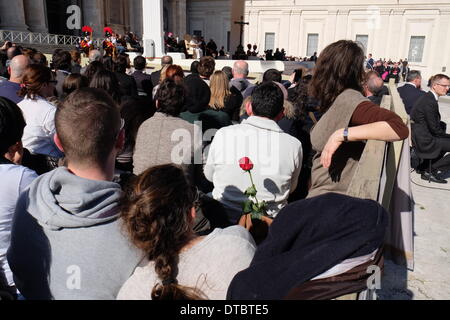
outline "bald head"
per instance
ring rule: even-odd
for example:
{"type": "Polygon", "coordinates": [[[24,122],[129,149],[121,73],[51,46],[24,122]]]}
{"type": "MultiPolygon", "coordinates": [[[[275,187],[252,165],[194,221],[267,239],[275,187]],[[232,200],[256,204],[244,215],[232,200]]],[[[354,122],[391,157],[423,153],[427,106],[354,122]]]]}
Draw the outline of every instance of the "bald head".
{"type": "Polygon", "coordinates": [[[10,81],[13,82],[20,83],[21,81],[26,68],[27,68],[30,63],[30,59],[27,56],[23,55],[18,55],[12,59],[10,64],[9,67],[10,77],[10,81]]]}
{"type": "Polygon", "coordinates": [[[234,63],[233,72],[233,77],[236,78],[245,78],[248,76],[249,72],[249,67],[247,62],[243,60],[239,60],[234,63]]]}
{"type": "Polygon", "coordinates": [[[100,61],[102,57],[101,52],[98,50],[91,50],[89,53],[89,62],[100,61]]]}
{"type": "Polygon", "coordinates": [[[161,61],[161,65],[163,66],[167,65],[171,65],[173,64],[173,60],[171,56],[164,56],[161,61]]]}

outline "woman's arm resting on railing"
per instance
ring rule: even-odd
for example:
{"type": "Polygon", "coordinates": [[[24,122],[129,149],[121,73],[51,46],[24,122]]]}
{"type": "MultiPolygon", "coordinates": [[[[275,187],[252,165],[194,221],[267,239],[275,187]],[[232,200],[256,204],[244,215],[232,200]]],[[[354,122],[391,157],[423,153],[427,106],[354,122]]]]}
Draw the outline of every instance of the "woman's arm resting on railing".
{"type": "MultiPolygon", "coordinates": [[[[371,140],[377,140],[391,142],[403,140],[407,138],[399,136],[399,135],[391,126],[388,122],[383,121],[377,122],[350,128],[348,130],[348,142],[371,140]]],[[[344,133],[345,127],[334,132],[329,139],[321,155],[321,163],[324,168],[328,168],[331,166],[332,158],[334,154],[344,141],[344,133]]]]}

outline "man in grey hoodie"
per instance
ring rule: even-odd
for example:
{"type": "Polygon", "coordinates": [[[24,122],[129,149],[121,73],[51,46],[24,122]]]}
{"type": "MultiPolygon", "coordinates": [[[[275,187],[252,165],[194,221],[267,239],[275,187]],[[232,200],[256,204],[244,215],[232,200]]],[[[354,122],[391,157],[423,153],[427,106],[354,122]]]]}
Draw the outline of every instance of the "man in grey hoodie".
{"type": "Polygon", "coordinates": [[[124,235],[119,214],[118,202],[122,195],[121,187],[113,182],[115,158],[124,146],[124,135],[118,107],[109,95],[98,89],[85,88],[72,93],[58,109],[55,119],[57,133],[55,141],[59,148],[65,152],[67,160],[67,168],[59,168],[38,178],[20,197],[17,206],[12,231],[11,244],[7,256],[18,289],[25,298],[30,300],[45,299],[68,300],[112,300],[143,258],[142,253],[133,247],[124,235]]]}

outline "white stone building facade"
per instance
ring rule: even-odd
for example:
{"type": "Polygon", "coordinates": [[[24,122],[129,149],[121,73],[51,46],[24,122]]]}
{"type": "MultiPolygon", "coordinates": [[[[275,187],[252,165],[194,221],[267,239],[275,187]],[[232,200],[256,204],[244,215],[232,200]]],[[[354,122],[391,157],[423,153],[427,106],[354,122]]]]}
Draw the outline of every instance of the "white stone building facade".
{"type": "Polygon", "coordinates": [[[257,44],[261,49],[284,48],[288,55],[306,57],[316,51],[320,53],[328,44],[341,39],[359,40],[365,45],[367,53],[372,53],[375,58],[398,60],[408,58],[411,66],[422,71],[426,76],[441,72],[450,72],[450,0],[368,0],[363,1],[345,0],[277,0],[273,1],[259,0],[248,0],[245,4],[245,19],[251,24],[245,31],[245,43],[257,44]]]}

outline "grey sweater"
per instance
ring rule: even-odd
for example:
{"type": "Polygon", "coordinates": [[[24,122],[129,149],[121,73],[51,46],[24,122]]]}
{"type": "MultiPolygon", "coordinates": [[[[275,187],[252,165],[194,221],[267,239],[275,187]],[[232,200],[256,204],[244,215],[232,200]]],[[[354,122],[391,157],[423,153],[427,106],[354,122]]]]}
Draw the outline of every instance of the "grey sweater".
{"type": "Polygon", "coordinates": [[[200,161],[202,160],[201,155],[201,130],[199,129],[200,138],[199,143],[195,143],[194,125],[180,118],[173,117],[157,112],[154,116],[143,123],[138,132],[133,160],[134,166],[134,174],[138,175],[150,168],[157,165],[172,164],[181,165],[192,179],[194,175],[194,161],[195,153],[197,153],[200,161]]]}
{"type": "Polygon", "coordinates": [[[111,182],[82,179],[72,174],[66,168],[60,168],[38,178],[20,197],[17,206],[12,231],[11,244],[7,256],[17,287],[24,297],[30,300],[45,299],[68,300],[111,300],[116,298],[120,288],[130,276],[143,257],[142,253],[132,246],[121,229],[121,222],[118,218],[118,202],[122,193],[119,185],[111,182]]]}

